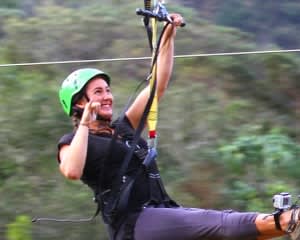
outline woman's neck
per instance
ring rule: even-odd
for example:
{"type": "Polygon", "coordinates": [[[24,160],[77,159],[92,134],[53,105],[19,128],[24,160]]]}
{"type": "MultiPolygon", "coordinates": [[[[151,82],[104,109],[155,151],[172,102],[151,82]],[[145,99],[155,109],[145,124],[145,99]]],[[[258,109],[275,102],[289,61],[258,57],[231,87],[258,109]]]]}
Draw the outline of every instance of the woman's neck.
{"type": "Polygon", "coordinates": [[[112,134],[113,132],[113,130],[111,126],[111,122],[110,120],[106,120],[102,119],[100,120],[96,120],[92,122],[89,124],[90,132],[94,134],[98,134],[105,133],[112,134]]]}

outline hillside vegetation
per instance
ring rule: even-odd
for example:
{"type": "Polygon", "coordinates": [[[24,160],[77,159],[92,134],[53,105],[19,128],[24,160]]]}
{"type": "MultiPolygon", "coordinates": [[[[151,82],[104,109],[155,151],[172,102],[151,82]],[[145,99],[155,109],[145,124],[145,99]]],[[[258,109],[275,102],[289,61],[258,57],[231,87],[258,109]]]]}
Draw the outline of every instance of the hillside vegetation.
{"type": "MultiPolygon", "coordinates": [[[[75,69],[86,66],[97,67],[106,71],[112,76],[112,88],[115,99],[116,118],[139,82],[145,80],[149,72],[150,60],[100,61],[104,59],[151,56],[146,36],[140,17],[135,15],[135,9],[143,6],[143,1],[81,1],[75,0],[29,1],[7,0],[0,3],[0,88],[1,108],[0,149],[2,157],[0,163],[0,239],[10,240],[55,239],[107,239],[104,226],[98,218],[96,222],[79,224],[47,222],[32,224],[31,217],[83,218],[91,216],[96,208],[91,191],[79,182],[67,181],[59,172],[56,157],[57,140],[65,133],[71,131],[71,122],[64,114],[58,102],[58,89],[64,78],[75,69]],[[56,64],[50,62],[94,59],[98,61],[81,63],[77,62],[56,64]],[[38,63],[42,64],[3,66],[12,63],[38,63]]],[[[159,118],[158,163],[161,168],[163,179],[171,196],[183,205],[196,207],[219,208],[272,212],[272,195],[282,191],[292,192],[295,197],[298,193],[300,156],[300,110],[299,55],[295,53],[263,54],[220,56],[207,56],[176,58],[171,84],[159,107],[159,118]]],[[[210,53],[251,51],[299,46],[297,34],[293,34],[299,21],[294,13],[300,6],[296,1],[274,1],[271,10],[271,1],[264,1],[264,8],[257,8],[258,1],[227,1],[225,5],[217,1],[186,1],[184,6],[180,1],[168,2],[168,10],[180,12],[186,18],[187,26],[177,31],[175,55],[186,55],[210,53]]]]}

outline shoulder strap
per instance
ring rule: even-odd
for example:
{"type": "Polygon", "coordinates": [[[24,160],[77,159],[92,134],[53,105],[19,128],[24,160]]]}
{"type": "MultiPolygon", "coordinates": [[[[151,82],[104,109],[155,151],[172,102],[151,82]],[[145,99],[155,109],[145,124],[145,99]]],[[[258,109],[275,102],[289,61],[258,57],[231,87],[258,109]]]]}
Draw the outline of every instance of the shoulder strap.
{"type": "MultiPolygon", "coordinates": [[[[131,146],[125,157],[118,174],[114,181],[113,180],[112,186],[107,203],[102,210],[102,213],[106,221],[111,224],[115,221],[115,215],[120,211],[124,210],[123,208],[126,208],[127,202],[122,201],[122,205],[122,209],[118,209],[120,197],[120,193],[125,194],[125,198],[123,198],[128,200],[130,192],[133,182],[128,180],[127,185],[124,177],[125,176],[127,169],[134,152],[142,131],[144,127],[146,120],[148,114],[155,94],[155,88],[152,88],[150,95],[138,126],[135,132],[131,146]],[[122,191],[121,190],[121,185],[124,185],[122,191]]],[[[111,143],[111,150],[113,150],[113,145],[116,140],[116,137],[114,137],[111,143]]],[[[115,135],[117,131],[115,131],[115,135]]]]}
{"type": "MultiPolygon", "coordinates": [[[[143,130],[152,104],[156,93],[156,89],[157,81],[156,76],[155,76],[151,89],[149,98],[147,102],[143,113],[141,117],[140,121],[133,137],[133,140],[131,144],[131,147],[127,153],[122,164],[119,172],[117,176],[113,181],[111,191],[110,191],[107,203],[104,205],[102,211],[103,216],[108,222],[112,222],[117,209],[115,208],[117,207],[121,192],[120,192],[122,184],[124,183],[124,177],[126,173],[128,167],[131,160],[137,144],[140,138],[141,134],[143,130]]],[[[155,53],[153,56],[153,59],[151,67],[150,74],[147,80],[151,77],[152,70],[156,63],[159,52],[159,48],[162,37],[169,23],[167,23],[164,27],[160,35],[155,53]]],[[[113,151],[114,146],[117,139],[120,125],[117,124],[109,149],[106,159],[107,160],[109,159],[113,151]]],[[[120,124],[124,120],[126,112],[128,108],[131,101],[128,102],[121,115],[119,119],[120,124]]],[[[99,206],[101,203],[101,199],[97,199],[96,195],[96,199],[98,204],[98,208],[101,208],[102,206],[99,206]]],[[[98,194],[101,194],[102,190],[100,185],[98,194]]],[[[100,174],[100,178],[102,178],[104,174],[100,174]]],[[[101,167],[103,172],[104,166],[101,167]]],[[[101,185],[102,181],[98,184],[101,185]]]]}

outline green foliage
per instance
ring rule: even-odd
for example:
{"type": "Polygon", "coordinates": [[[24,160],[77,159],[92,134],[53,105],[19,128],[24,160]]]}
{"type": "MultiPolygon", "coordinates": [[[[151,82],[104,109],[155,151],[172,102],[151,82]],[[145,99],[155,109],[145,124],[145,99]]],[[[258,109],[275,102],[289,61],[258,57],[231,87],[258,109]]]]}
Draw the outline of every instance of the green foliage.
{"type": "Polygon", "coordinates": [[[31,226],[31,222],[28,216],[24,215],[21,215],[17,216],[14,222],[8,224],[7,227],[7,231],[6,236],[7,240],[30,240],[32,239],[31,226]]]}
{"type": "Polygon", "coordinates": [[[228,178],[229,187],[225,189],[224,194],[232,197],[232,201],[241,208],[252,210],[258,209],[262,210],[266,209],[268,205],[264,205],[258,206],[258,204],[264,202],[263,199],[268,198],[279,192],[286,191],[286,192],[295,190],[299,182],[297,179],[299,172],[298,167],[300,163],[299,156],[300,150],[300,146],[290,138],[276,129],[272,131],[264,134],[242,135],[234,139],[232,143],[222,145],[219,150],[220,154],[220,160],[224,165],[228,173],[228,178]],[[291,185],[291,178],[293,180],[291,185]]]}
{"type": "MultiPolygon", "coordinates": [[[[256,211],[269,211],[272,194],[283,191],[297,192],[300,136],[299,125],[299,56],[292,54],[282,54],[186,58],[176,59],[171,83],[163,100],[160,104],[159,119],[159,155],[158,160],[167,189],[178,202],[191,206],[248,209],[256,211]],[[221,142],[220,151],[216,151],[221,142]]],[[[0,208],[1,214],[0,225],[15,229],[10,221],[20,223],[19,215],[66,218],[70,217],[76,219],[91,215],[96,207],[92,200],[92,193],[82,183],[66,181],[59,172],[56,157],[57,141],[63,134],[72,130],[71,124],[64,114],[58,101],[57,91],[62,80],[74,69],[85,66],[99,67],[111,74],[116,114],[120,112],[139,80],[144,80],[149,70],[150,60],[143,61],[59,64],[50,64],[31,66],[1,67],[0,72],[1,77],[0,92],[1,105],[0,110],[0,149],[2,157],[0,163],[0,208]]],[[[61,0],[37,1],[23,2],[23,10],[0,11],[1,31],[0,63],[10,63],[150,56],[146,35],[139,17],[135,15],[135,9],[143,6],[141,1],[91,1],[61,0]]],[[[263,47],[255,43],[256,34],[241,32],[237,29],[214,25],[210,22],[197,17],[199,12],[169,3],[171,11],[180,11],[186,17],[187,27],[177,30],[176,54],[188,54],[255,50],[263,47]]],[[[34,225],[33,239],[96,239],[107,239],[104,226],[98,220],[95,224],[79,225],[34,225]]],[[[214,1],[206,2],[206,9],[213,9],[214,1]]],[[[236,10],[237,15],[249,10],[236,10]]],[[[197,4],[204,6],[205,1],[197,4]]]]}
{"type": "Polygon", "coordinates": [[[299,16],[298,14],[300,6],[298,0],[277,1],[265,1],[255,0],[249,1],[227,0],[228,1],[216,0],[212,1],[206,0],[201,2],[196,1],[178,0],[183,4],[189,6],[197,11],[198,15],[218,25],[222,25],[237,28],[242,31],[250,32],[254,35],[257,42],[262,46],[266,48],[272,43],[274,43],[284,48],[297,48],[299,45],[300,38],[293,33],[299,30],[299,16]]]}
{"type": "Polygon", "coordinates": [[[230,0],[225,3],[223,3],[223,8],[222,6],[223,11],[220,11],[220,12],[217,18],[217,22],[224,25],[243,28],[246,30],[252,31],[254,30],[251,25],[253,23],[253,27],[257,27],[257,22],[253,21],[256,16],[254,10],[253,12],[253,8],[246,8],[245,6],[246,4],[237,0],[230,0]],[[253,20],[249,22],[247,21],[243,21],[243,19],[251,19],[253,20]],[[232,11],[234,7],[235,11],[232,11]]]}
{"type": "Polygon", "coordinates": [[[4,183],[6,179],[12,176],[16,173],[17,168],[16,164],[7,159],[3,159],[0,164],[0,186],[4,183]]]}
{"type": "MultiPolygon", "coordinates": [[[[295,177],[299,172],[294,168],[300,163],[298,158],[300,151],[300,147],[287,136],[276,132],[272,132],[265,135],[248,135],[239,137],[231,143],[220,148],[220,151],[222,159],[230,169],[231,172],[239,175],[244,174],[249,170],[248,167],[254,167],[258,169],[262,168],[264,171],[267,170],[268,174],[275,176],[280,173],[283,168],[288,176],[295,177]]],[[[261,174],[260,170],[257,174],[261,174]]]]}
{"type": "Polygon", "coordinates": [[[2,0],[0,4],[0,8],[16,8],[20,7],[21,3],[21,1],[19,0],[2,0]]]}

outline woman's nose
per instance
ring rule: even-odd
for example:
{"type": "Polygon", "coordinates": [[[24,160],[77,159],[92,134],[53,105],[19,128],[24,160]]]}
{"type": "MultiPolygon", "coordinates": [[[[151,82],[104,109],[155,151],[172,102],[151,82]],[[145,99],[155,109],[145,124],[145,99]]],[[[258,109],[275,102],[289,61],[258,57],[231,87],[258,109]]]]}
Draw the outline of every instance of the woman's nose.
{"type": "Polygon", "coordinates": [[[112,99],[112,94],[110,92],[106,92],[104,95],[104,99],[112,99]]]}

